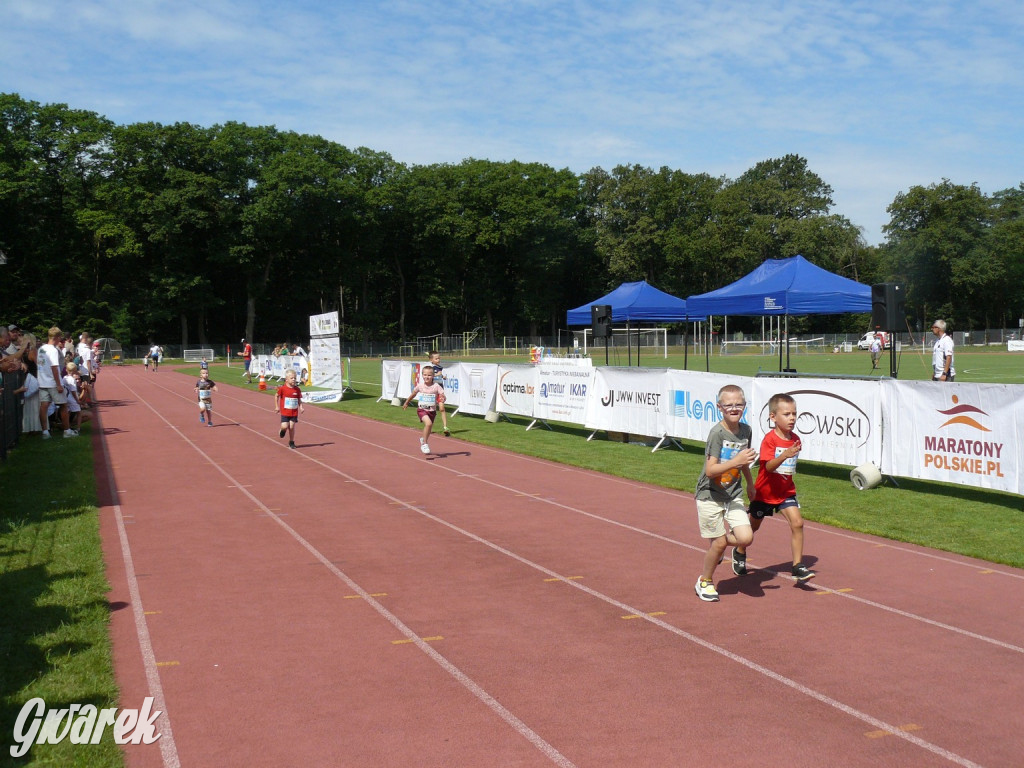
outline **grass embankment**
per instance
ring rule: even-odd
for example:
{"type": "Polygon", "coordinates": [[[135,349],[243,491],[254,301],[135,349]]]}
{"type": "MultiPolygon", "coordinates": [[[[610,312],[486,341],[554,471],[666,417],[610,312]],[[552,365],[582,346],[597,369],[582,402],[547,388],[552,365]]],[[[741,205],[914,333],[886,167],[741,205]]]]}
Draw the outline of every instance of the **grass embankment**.
{"type": "Polygon", "coordinates": [[[0,766],[83,766],[94,768],[123,765],[122,754],[108,727],[100,744],[86,747],[70,744],[67,737],[58,745],[35,745],[25,757],[14,759],[10,754],[15,722],[25,701],[42,696],[48,708],[61,708],[73,703],[92,704],[99,708],[118,706],[118,692],[113,674],[108,626],[110,613],[99,532],[97,501],[89,429],[86,425],[79,439],[63,440],[59,431],[46,443],[37,435],[26,436],[0,467],[0,485],[3,489],[0,517],[0,666],[0,766]]]}

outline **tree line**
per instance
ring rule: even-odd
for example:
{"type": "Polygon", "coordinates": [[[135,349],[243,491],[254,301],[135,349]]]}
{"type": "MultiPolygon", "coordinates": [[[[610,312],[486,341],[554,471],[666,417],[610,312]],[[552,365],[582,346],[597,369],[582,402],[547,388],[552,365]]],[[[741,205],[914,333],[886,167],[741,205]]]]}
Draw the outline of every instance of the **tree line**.
{"type": "MultiPolygon", "coordinates": [[[[894,279],[906,283],[910,320],[943,315],[959,328],[1006,323],[1024,310],[1024,185],[991,196],[948,181],[899,193],[891,206],[886,245],[867,246],[853,222],[833,212],[832,189],[796,154],[762,161],[735,179],[634,165],[576,173],[538,163],[468,159],[457,164],[405,165],[380,150],[351,149],[321,137],[234,122],[207,127],[187,123],[118,125],[93,112],[0,94],[0,247],[8,261],[0,270],[3,316],[35,330],[58,324],[135,344],[154,339],[185,344],[219,342],[242,336],[270,341],[305,338],[310,314],[338,310],[348,341],[399,341],[415,336],[483,328],[490,340],[503,335],[554,335],[565,323],[565,313],[626,281],[643,279],[679,297],[723,287],[768,259],[800,254],[827,270],[870,284],[894,279]]],[[[804,319],[822,331],[862,330],[863,316],[804,319]]]]}

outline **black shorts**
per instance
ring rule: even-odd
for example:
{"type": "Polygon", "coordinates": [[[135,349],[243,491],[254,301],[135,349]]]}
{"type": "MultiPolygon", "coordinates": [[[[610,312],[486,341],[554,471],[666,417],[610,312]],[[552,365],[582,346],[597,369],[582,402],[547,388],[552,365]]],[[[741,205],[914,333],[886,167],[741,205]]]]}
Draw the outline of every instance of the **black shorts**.
{"type": "Polygon", "coordinates": [[[751,517],[757,519],[762,519],[767,516],[772,516],[777,511],[790,507],[797,507],[799,510],[799,504],[795,496],[786,499],[780,503],[776,504],[771,504],[761,501],[752,501],[748,510],[751,517]]]}

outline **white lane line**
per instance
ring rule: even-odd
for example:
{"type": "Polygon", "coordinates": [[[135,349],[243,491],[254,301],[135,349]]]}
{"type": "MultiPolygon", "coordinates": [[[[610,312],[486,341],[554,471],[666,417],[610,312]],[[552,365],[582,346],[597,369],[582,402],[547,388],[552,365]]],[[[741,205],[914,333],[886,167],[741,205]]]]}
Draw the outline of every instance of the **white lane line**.
{"type": "MultiPolygon", "coordinates": [[[[173,430],[212,467],[237,486],[237,490],[246,496],[259,507],[319,562],[345,583],[347,587],[360,596],[407,639],[461,684],[475,697],[483,703],[555,764],[564,768],[576,768],[573,763],[491,695],[487,691],[431,646],[345,573],[241,484],[177,427],[169,421],[147,401],[129,387],[129,391],[173,430]]],[[[240,424],[244,429],[268,440],[274,440],[250,428],[240,424]]],[[[401,506],[412,508],[402,501],[401,506]]]]}
{"type": "Polygon", "coordinates": [[[94,423],[99,432],[100,441],[113,507],[137,636],[144,664],[145,674],[150,694],[153,698],[154,708],[163,712],[158,728],[160,735],[158,740],[163,764],[166,768],[180,768],[180,761],[173,735],[170,716],[168,712],[142,601],[122,512],[118,499],[118,491],[114,478],[102,423],[102,402],[99,409],[94,412],[94,423]]]}

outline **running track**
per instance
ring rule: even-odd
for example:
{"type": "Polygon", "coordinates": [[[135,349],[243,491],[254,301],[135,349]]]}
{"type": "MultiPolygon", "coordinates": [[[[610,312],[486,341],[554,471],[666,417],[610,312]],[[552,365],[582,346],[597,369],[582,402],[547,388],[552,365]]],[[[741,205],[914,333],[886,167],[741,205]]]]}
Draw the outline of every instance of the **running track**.
{"type": "Polygon", "coordinates": [[[788,577],[788,526],[770,519],[751,551],[752,574],[737,579],[726,561],[715,574],[722,602],[702,604],[692,591],[703,557],[692,496],[436,436],[430,458],[419,454],[413,414],[408,429],[309,406],[299,426],[296,452],[279,440],[270,396],[222,384],[215,400],[217,427],[199,425],[190,375],[107,366],[100,381],[101,406],[95,435],[103,538],[110,579],[115,666],[125,707],[141,707],[144,696],[155,696],[162,736],[155,744],[126,747],[128,766],[880,766],[1020,766],[1024,760],[1024,571],[808,523],[806,550],[819,578],[801,587],[788,577]]]}

